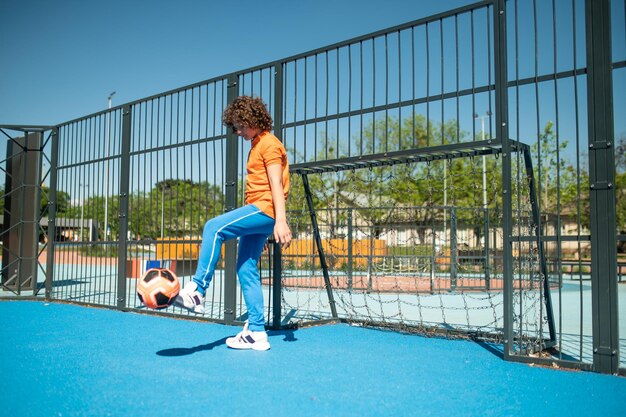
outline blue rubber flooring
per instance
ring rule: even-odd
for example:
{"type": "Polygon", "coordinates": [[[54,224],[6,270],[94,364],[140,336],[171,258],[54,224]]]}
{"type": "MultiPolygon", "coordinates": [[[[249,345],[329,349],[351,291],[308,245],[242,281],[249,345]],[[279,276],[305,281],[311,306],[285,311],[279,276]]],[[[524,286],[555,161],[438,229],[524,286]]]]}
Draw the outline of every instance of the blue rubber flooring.
{"type": "Polygon", "coordinates": [[[623,416],[626,397],[626,378],[585,372],[548,369],[504,361],[490,349],[470,341],[446,340],[343,325],[331,325],[270,333],[271,351],[263,352],[229,350],[224,339],[239,332],[237,327],[70,305],[22,301],[1,301],[0,306],[2,324],[0,328],[0,414],[4,416],[277,416],[565,416],[623,416]]]}

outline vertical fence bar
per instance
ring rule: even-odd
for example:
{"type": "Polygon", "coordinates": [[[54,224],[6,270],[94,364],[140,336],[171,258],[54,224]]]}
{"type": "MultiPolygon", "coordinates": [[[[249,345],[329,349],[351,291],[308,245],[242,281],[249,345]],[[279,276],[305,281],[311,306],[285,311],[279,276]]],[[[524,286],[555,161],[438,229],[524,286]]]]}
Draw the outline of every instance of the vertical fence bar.
{"type": "Polygon", "coordinates": [[[40,131],[38,140],[36,142],[38,148],[37,153],[37,174],[35,178],[34,188],[35,196],[35,210],[33,214],[32,232],[33,252],[32,270],[33,278],[31,284],[31,290],[33,291],[33,295],[38,295],[38,272],[39,264],[38,260],[39,256],[38,244],[39,240],[39,232],[42,212],[41,205],[42,187],[44,174],[43,169],[44,133],[40,131]]]}
{"type": "MultiPolygon", "coordinates": [[[[556,220],[557,224],[556,231],[557,243],[557,258],[556,262],[557,266],[559,284],[557,293],[559,305],[563,305],[562,276],[562,258],[563,254],[562,249],[562,216],[559,214],[562,212],[561,197],[561,159],[560,148],[561,136],[559,118],[559,100],[558,81],[556,74],[558,66],[557,57],[557,16],[555,0],[552,0],[553,58],[554,84],[555,114],[556,150],[556,160],[557,204],[556,212],[559,213],[556,220]]],[[[554,320],[550,290],[549,279],[545,266],[546,262],[544,252],[543,243],[539,239],[542,269],[546,270],[545,278],[546,298],[547,303],[546,308],[547,317],[553,321],[548,321],[551,338],[551,342],[556,343],[554,332],[554,320]]],[[[558,344],[562,346],[563,327],[562,325],[563,315],[559,313],[559,339],[558,344]]],[[[537,232],[541,232],[540,228],[537,232]]]]}
{"type": "MultiPolygon", "coordinates": [[[[224,319],[227,324],[232,324],[235,320],[237,291],[236,262],[237,243],[235,239],[225,242],[224,291],[224,319]]],[[[239,140],[236,134],[229,130],[227,134],[225,169],[225,212],[233,210],[237,207],[238,194],[238,142],[239,140]]],[[[232,103],[238,95],[238,77],[234,73],[228,76],[227,87],[227,104],[232,103]]]]}
{"type": "MultiPolygon", "coordinates": [[[[518,126],[516,140],[520,139],[519,125],[520,115],[519,109],[520,105],[519,100],[519,56],[517,55],[519,52],[519,12],[518,5],[520,1],[515,1],[515,32],[516,52],[515,63],[516,69],[515,73],[516,91],[516,125],[518,126]]],[[[533,0],[532,29],[533,27],[533,49],[534,53],[533,58],[533,75],[537,76],[537,55],[536,57],[537,46],[536,1],[533,0]]],[[[523,256],[518,256],[515,261],[515,265],[519,272],[523,270],[523,256]]],[[[534,84],[535,102],[535,111],[540,107],[537,102],[538,94],[537,83],[534,84]]],[[[522,318],[522,310],[524,306],[523,299],[518,301],[519,309],[516,313],[522,318]]],[[[515,203],[517,207],[517,214],[519,214],[519,208],[521,205],[521,196],[518,192],[515,203]]],[[[522,183],[519,177],[520,172],[518,168],[514,179],[516,184],[522,183]]],[[[516,234],[521,235],[521,226],[519,222],[515,222],[516,234]]],[[[538,162],[537,167],[538,177],[541,178],[541,163],[538,162]]],[[[523,333],[522,327],[522,322],[520,319],[520,327],[515,329],[519,334],[523,333]]],[[[518,281],[521,290],[522,283],[521,272],[518,281]]],[[[541,149],[537,149],[537,158],[540,160],[541,149]]],[[[529,288],[533,288],[534,284],[532,279],[530,279],[529,288]]],[[[539,122],[537,116],[536,129],[539,130],[539,122]]],[[[509,250],[509,244],[505,244],[506,250],[509,250]]],[[[519,157],[516,163],[520,163],[519,157]]],[[[531,271],[530,276],[534,276],[531,271]]],[[[515,276],[510,279],[514,280],[515,276]]]]}
{"type": "Polygon", "coordinates": [[[26,236],[25,213],[26,212],[25,199],[27,191],[26,166],[26,162],[28,158],[29,138],[29,131],[24,131],[24,146],[21,152],[17,154],[13,154],[13,157],[19,158],[21,171],[19,183],[17,185],[20,189],[19,195],[20,199],[19,206],[20,207],[19,220],[17,229],[18,243],[19,241],[17,266],[16,287],[17,295],[21,295],[22,284],[27,278],[25,275],[25,262],[24,257],[26,236]]]}
{"type": "Polygon", "coordinates": [[[33,203],[34,207],[30,209],[26,205],[22,205],[21,214],[26,216],[22,226],[22,241],[26,243],[26,252],[25,256],[26,264],[25,273],[23,273],[24,280],[19,279],[21,287],[22,283],[30,285],[24,287],[28,290],[31,290],[33,295],[36,295],[37,283],[38,221],[40,208],[39,193],[39,180],[41,173],[41,146],[43,142],[43,132],[33,132],[32,134],[25,137],[26,150],[23,159],[24,175],[22,179],[23,188],[22,197],[28,196],[34,200],[33,203]],[[26,177],[27,165],[29,174],[34,172],[34,175],[26,177]]]}
{"type": "MultiPolygon", "coordinates": [[[[273,313],[273,325],[275,329],[281,328],[282,314],[282,253],[280,244],[275,241],[273,249],[274,258],[273,261],[273,291],[272,295],[273,313]]],[[[277,62],[273,67],[274,77],[274,134],[283,142],[283,123],[284,106],[283,93],[284,89],[283,84],[283,66],[281,62],[277,62]]],[[[303,117],[306,118],[306,110],[303,117]]]]}
{"type": "Polygon", "coordinates": [[[274,120],[274,134],[283,142],[283,116],[284,112],[283,73],[283,64],[279,62],[273,66],[274,74],[274,112],[273,116],[274,120]]]}
{"type": "MultiPolygon", "coordinates": [[[[483,210],[484,216],[484,232],[485,261],[484,265],[485,271],[485,288],[490,291],[490,275],[491,271],[490,250],[490,234],[489,236],[490,224],[489,217],[490,213],[488,208],[484,206],[483,210]]],[[[494,243],[494,247],[498,247],[495,241],[494,243]]]]}
{"type": "Polygon", "coordinates": [[[348,256],[347,275],[348,273],[347,282],[347,286],[348,290],[353,290],[353,260],[354,258],[353,253],[354,249],[353,236],[353,209],[348,207],[347,214],[347,223],[348,252],[348,256]]]}
{"type": "Polygon", "coordinates": [[[273,329],[280,329],[282,321],[282,251],[281,244],[275,241],[272,246],[273,246],[272,255],[273,253],[272,276],[273,281],[272,284],[272,296],[273,318],[273,329]]]}
{"type": "Polygon", "coordinates": [[[126,266],[128,239],[129,196],[130,162],[130,154],[132,123],[131,105],[125,105],[122,110],[122,142],[120,168],[119,199],[119,231],[118,262],[117,291],[117,295],[116,299],[118,308],[126,308],[126,266]]]}
{"type": "Polygon", "coordinates": [[[604,373],[617,373],[619,368],[618,307],[617,303],[616,212],[614,184],[615,166],[615,157],[612,144],[614,140],[614,125],[612,87],[611,30],[610,0],[586,0],[587,71],[588,111],[590,195],[591,209],[591,260],[593,359],[594,370],[604,373]]]}
{"type": "Polygon", "coordinates": [[[457,210],[455,206],[450,208],[450,290],[454,291],[457,286],[457,261],[458,257],[457,236],[457,210]]]}
{"type": "MultiPolygon", "coordinates": [[[[579,117],[578,77],[573,77],[574,93],[574,105],[576,164],[576,195],[581,197],[581,155],[579,117]]],[[[579,256],[578,262],[579,278],[578,290],[579,294],[578,301],[581,307],[579,311],[578,324],[579,333],[578,354],[581,360],[583,356],[584,344],[582,334],[582,330],[584,326],[584,314],[585,310],[583,306],[584,300],[582,272],[582,256],[579,256]]],[[[578,67],[577,42],[577,25],[575,0],[572,0],[572,49],[573,67],[575,71],[578,67]]],[[[582,222],[581,198],[577,198],[576,209],[577,239],[577,253],[582,254],[581,236],[582,222]]]]}
{"type": "Polygon", "coordinates": [[[50,300],[52,294],[53,282],[54,278],[56,229],[57,193],[57,179],[59,136],[59,130],[57,126],[52,129],[50,164],[50,178],[49,187],[48,210],[48,226],[47,230],[48,238],[45,291],[45,299],[50,300]]]}
{"type": "Polygon", "coordinates": [[[510,148],[508,144],[508,111],[506,29],[506,0],[494,0],[493,20],[494,30],[495,98],[496,126],[496,138],[502,145],[502,178],[503,244],[504,303],[504,357],[509,359],[512,352],[513,340],[513,273],[512,243],[511,239],[512,229],[511,169],[510,148]]]}

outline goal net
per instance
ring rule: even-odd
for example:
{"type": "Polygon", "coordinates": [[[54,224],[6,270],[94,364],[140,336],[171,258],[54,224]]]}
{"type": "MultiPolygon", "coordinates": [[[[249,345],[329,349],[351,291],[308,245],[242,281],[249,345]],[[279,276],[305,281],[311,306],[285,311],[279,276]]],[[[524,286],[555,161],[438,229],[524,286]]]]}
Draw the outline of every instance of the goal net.
{"type": "MultiPolygon", "coordinates": [[[[291,246],[282,252],[282,324],[303,324],[327,320],[340,320],[356,324],[395,328],[404,331],[460,337],[486,338],[498,341],[503,340],[506,312],[504,259],[507,241],[504,235],[502,171],[501,150],[475,147],[463,150],[442,148],[441,152],[360,162],[352,160],[323,165],[301,164],[293,169],[289,216],[295,238],[291,246]]],[[[514,161],[512,169],[513,231],[510,247],[513,263],[508,283],[512,289],[511,311],[516,347],[526,350],[544,346],[548,331],[542,270],[536,236],[536,219],[533,215],[530,177],[522,157],[514,161]]]]}

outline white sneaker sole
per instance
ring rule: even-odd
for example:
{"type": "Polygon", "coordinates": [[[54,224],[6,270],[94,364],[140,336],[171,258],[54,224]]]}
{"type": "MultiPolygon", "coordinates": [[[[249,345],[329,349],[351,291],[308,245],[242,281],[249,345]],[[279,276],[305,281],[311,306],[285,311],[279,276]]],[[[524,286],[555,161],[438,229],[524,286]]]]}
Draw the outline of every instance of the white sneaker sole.
{"type": "Polygon", "coordinates": [[[270,345],[269,342],[263,342],[247,343],[241,342],[233,338],[227,338],[226,343],[229,348],[241,350],[248,350],[265,351],[270,349],[270,345]]]}
{"type": "Polygon", "coordinates": [[[175,298],[173,302],[174,305],[187,310],[194,313],[199,314],[204,314],[204,308],[203,304],[197,305],[191,301],[190,302],[186,304],[185,302],[185,298],[179,294],[175,298]],[[191,306],[190,308],[188,305],[189,303],[191,306]]]}

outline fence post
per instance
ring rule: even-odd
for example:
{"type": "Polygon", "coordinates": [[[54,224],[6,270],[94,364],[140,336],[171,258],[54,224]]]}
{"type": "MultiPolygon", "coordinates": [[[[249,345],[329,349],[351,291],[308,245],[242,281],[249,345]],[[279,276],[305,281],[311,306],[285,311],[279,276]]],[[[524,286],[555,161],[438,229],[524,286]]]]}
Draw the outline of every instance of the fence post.
{"type": "Polygon", "coordinates": [[[43,170],[43,158],[45,142],[44,139],[44,131],[38,133],[38,148],[36,152],[37,169],[36,170],[36,181],[34,189],[36,202],[35,205],[34,218],[35,222],[32,225],[32,231],[31,239],[33,243],[33,247],[34,255],[32,267],[32,275],[31,288],[33,292],[33,295],[37,295],[40,289],[38,283],[38,264],[39,252],[38,248],[40,224],[42,219],[41,203],[43,170]]]}
{"type": "Polygon", "coordinates": [[[280,329],[282,321],[282,251],[281,244],[274,240],[272,254],[273,252],[272,277],[272,301],[271,301],[273,308],[273,329],[280,329]]]}
{"type": "MultiPolygon", "coordinates": [[[[280,329],[282,326],[282,248],[279,242],[275,242],[273,246],[273,290],[272,294],[273,316],[273,325],[274,329],[280,329]]],[[[274,65],[274,111],[273,119],[274,123],[274,133],[282,142],[283,138],[283,68],[281,62],[277,62],[274,65]]]]}
{"type": "Polygon", "coordinates": [[[508,112],[507,57],[506,22],[506,0],[494,0],[493,20],[494,30],[495,108],[496,122],[495,126],[496,138],[502,145],[502,175],[503,253],[504,295],[504,359],[509,358],[513,352],[514,337],[513,302],[513,284],[512,227],[511,168],[511,150],[509,144],[508,112]]]}
{"type": "Polygon", "coordinates": [[[619,358],[617,276],[617,262],[616,211],[614,185],[615,179],[614,130],[611,43],[611,17],[609,0],[586,0],[587,75],[590,193],[591,264],[592,304],[593,362],[594,370],[605,373],[617,373],[619,368],[619,358]]]}
{"type": "Polygon", "coordinates": [[[58,148],[59,144],[59,131],[58,127],[53,127],[51,135],[50,174],[48,208],[47,246],[47,259],[46,270],[45,293],[45,299],[50,300],[52,294],[53,282],[54,278],[56,227],[57,187],[58,148]]]}
{"type": "MultiPolygon", "coordinates": [[[[236,266],[237,244],[236,238],[225,242],[224,265],[224,319],[227,324],[231,324],[235,321],[235,317],[237,297],[237,285],[236,266]]],[[[227,133],[226,153],[225,184],[225,211],[227,212],[235,209],[238,204],[238,176],[239,172],[238,159],[239,137],[229,129],[227,133]]],[[[230,74],[227,80],[227,104],[232,103],[238,95],[238,76],[235,74],[230,74]]]]}
{"type": "Polygon", "coordinates": [[[130,156],[132,125],[132,107],[126,104],[122,109],[122,136],[120,168],[119,199],[119,227],[118,266],[117,289],[117,308],[124,308],[127,306],[126,293],[126,273],[128,237],[129,194],[130,170],[130,156]]]}
{"type": "MultiPolygon", "coordinates": [[[[25,230],[25,201],[27,185],[26,172],[27,165],[26,161],[28,157],[29,134],[27,130],[24,134],[24,147],[19,155],[12,154],[14,159],[17,155],[20,159],[20,170],[18,186],[22,188],[19,194],[19,208],[18,234],[19,238],[17,247],[18,251],[17,269],[16,286],[17,294],[21,296],[22,283],[26,281],[24,259],[25,230]]],[[[32,274],[30,278],[32,281],[32,274]]]]}
{"type": "Polygon", "coordinates": [[[18,187],[21,187],[19,209],[19,270],[17,278],[17,293],[21,292],[23,287],[32,290],[34,296],[37,292],[37,273],[39,213],[40,207],[39,195],[40,187],[39,180],[41,173],[41,150],[43,133],[25,131],[24,136],[24,148],[19,155],[21,173],[19,175],[18,187]],[[26,202],[35,200],[33,205],[26,202]],[[29,288],[24,284],[29,284],[29,288]]]}

